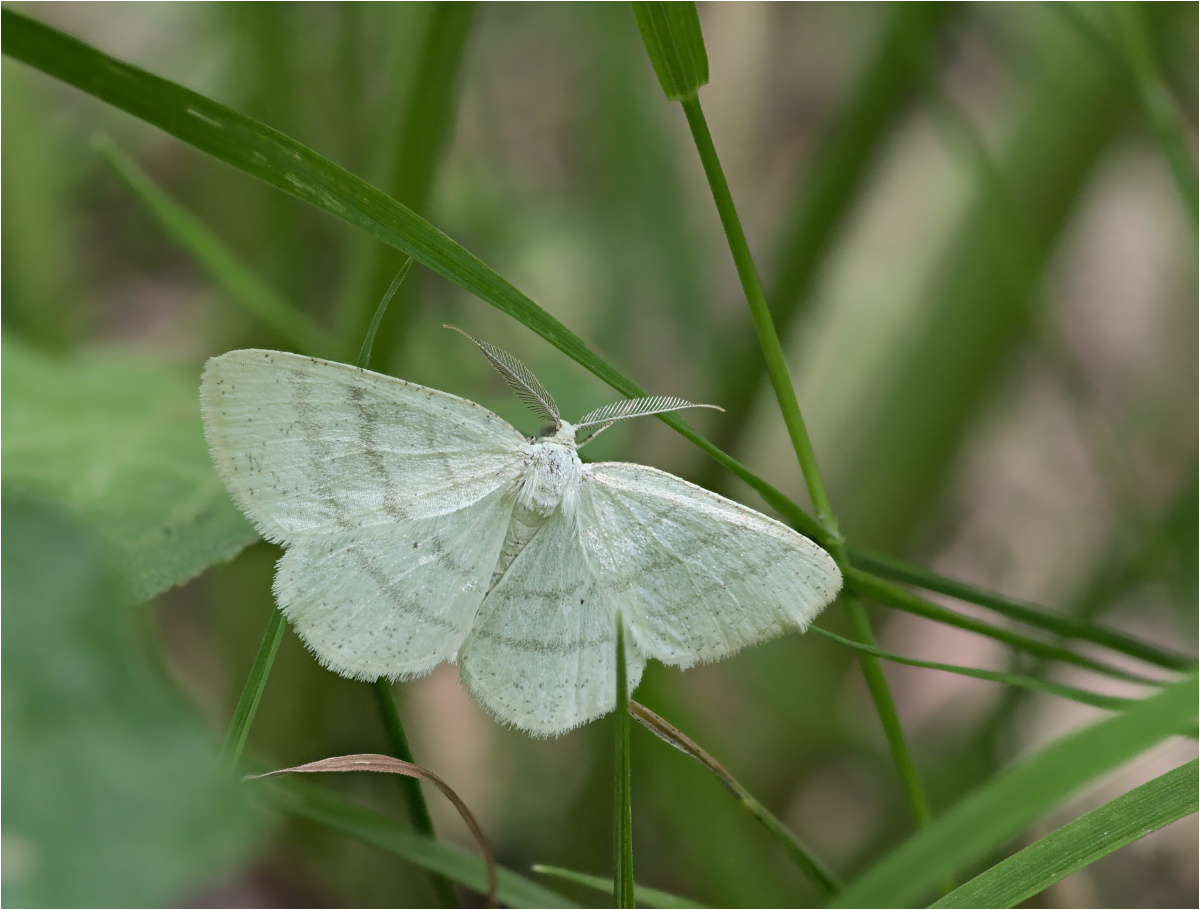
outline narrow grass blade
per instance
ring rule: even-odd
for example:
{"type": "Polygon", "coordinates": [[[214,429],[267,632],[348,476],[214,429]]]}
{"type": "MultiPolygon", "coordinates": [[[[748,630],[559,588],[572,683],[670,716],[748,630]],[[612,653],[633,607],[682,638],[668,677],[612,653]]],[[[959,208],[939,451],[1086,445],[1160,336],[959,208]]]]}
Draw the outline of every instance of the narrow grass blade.
{"type": "Polygon", "coordinates": [[[831,870],[805,847],[793,833],[761,804],[734,776],[693,740],[659,715],[638,702],[630,700],[628,707],[629,713],[648,730],[663,741],[694,759],[717,777],[739,800],[746,809],[779,841],[802,872],[827,895],[835,894],[841,888],[841,884],[831,870]]]}
{"type": "Polygon", "coordinates": [[[614,801],[614,906],[621,908],[635,908],[633,863],[631,797],[630,748],[627,675],[624,636],[624,622],[618,619],[616,650],[617,670],[617,695],[614,719],[616,726],[614,801]]]}
{"type": "MultiPolygon", "coordinates": [[[[814,154],[799,157],[799,197],[786,208],[793,214],[780,231],[781,241],[766,265],[768,280],[767,297],[778,333],[786,340],[802,321],[814,296],[812,291],[844,227],[860,199],[898,121],[907,112],[925,71],[938,64],[937,42],[949,21],[962,11],[953,3],[908,2],[892,4],[884,31],[869,63],[836,116],[825,130],[814,154]]],[[[720,371],[727,415],[717,424],[714,440],[721,449],[736,451],[752,417],[765,374],[754,331],[745,331],[726,341],[729,352],[720,371]]],[[[713,464],[701,477],[701,485],[721,491],[729,479],[713,464]]]]}
{"type": "Polygon", "coordinates": [[[317,356],[331,356],[336,349],[333,339],[309,316],[296,308],[257,276],[206,226],[167,194],[106,136],[98,136],[92,140],[92,147],[173,239],[189,253],[229,295],[230,300],[264,323],[299,352],[317,356]]]}
{"type": "Polygon", "coordinates": [[[836,898],[831,907],[911,906],[934,888],[939,880],[1001,847],[1025,827],[1094,779],[1120,766],[1195,721],[1198,690],[1195,674],[1107,720],[1054,742],[1040,752],[1009,767],[975,791],[930,826],[890,853],[836,898]]]}
{"type": "MultiPolygon", "coordinates": [[[[645,397],[647,391],[590,351],[582,340],[484,263],[403,205],[287,136],[189,90],[106,55],[77,40],[9,9],[0,10],[0,42],[4,53],[166,131],[186,143],[254,177],[339,218],[404,253],[523,324],[626,397],[645,397]]],[[[694,431],[675,413],[658,417],[752,487],[797,529],[822,544],[829,538],[824,529],[791,499],[694,431]]]]}
{"type": "Polygon", "coordinates": [[[1141,641],[1133,637],[1099,625],[990,593],[915,565],[880,554],[867,548],[849,544],[847,550],[854,566],[881,578],[912,585],[991,609],[1004,616],[1066,638],[1091,642],[1166,669],[1184,671],[1195,665],[1195,659],[1141,641]]]}
{"type": "Polygon", "coordinates": [[[708,60],[695,2],[632,2],[634,15],[649,57],[668,100],[682,100],[695,95],[709,80],[708,60]]]}
{"type": "Polygon", "coordinates": [[[982,873],[930,906],[935,908],[1014,907],[1085,866],[1134,841],[1196,811],[1200,792],[1197,781],[1200,763],[1194,760],[1132,790],[1058,829],[982,873]]]}
{"type": "MultiPolygon", "coordinates": [[[[438,166],[453,130],[461,82],[460,76],[464,51],[476,13],[476,4],[469,2],[438,2],[430,4],[413,75],[408,83],[404,97],[382,107],[383,118],[391,120],[383,145],[386,150],[381,185],[391,197],[423,216],[427,211],[436,180],[438,166]]],[[[350,274],[342,306],[345,311],[341,321],[351,339],[364,333],[367,313],[362,304],[372,289],[382,285],[399,263],[395,254],[373,243],[361,247],[350,274]]],[[[386,372],[401,349],[411,321],[409,302],[413,290],[410,286],[401,292],[393,318],[385,324],[379,337],[380,365],[386,372]]]]}
{"type": "Polygon", "coordinates": [[[937,670],[994,682],[1061,697],[1106,710],[1115,711],[1122,710],[1131,703],[1130,699],[1108,696],[1027,676],[934,662],[925,661],[906,657],[850,640],[817,626],[810,626],[808,630],[843,645],[887,661],[915,667],[937,670]]]}
{"type": "Polygon", "coordinates": [[[278,609],[272,609],[271,617],[258,652],[234,712],[223,747],[223,755],[230,768],[237,767],[251,726],[263,693],[268,676],[286,628],[286,623],[282,614],[278,609]]]}
{"type": "MultiPolygon", "coordinates": [[[[905,794],[918,828],[928,827],[932,820],[932,811],[906,740],[895,703],[877,658],[868,654],[860,654],[860,663],[868,689],[871,695],[905,794]]],[[[863,645],[874,648],[875,641],[865,606],[856,596],[843,597],[855,636],[863,645]]]]}
{"type": "Polygon", "coordinates": [[[497,887],[496,865],[494,857],[480,826],[461,797],[438,775],[416,764],[386,755],[364,753],[328,758],[251,776],[247,780],[262,779],[300,773],[343,773],[361,771],[396,774],[415,781],[423,780],[434,784],[452,804],[471,833],[487,866],[489,907],[496,907],[497,887]]]}
{"type": "MultiPolygon", "coordinates": [[[[325,789],[298,781],[282,780],[267,783],[262,789],[264,799],[277,809],[312,820],[398,856],[426,870],[442,875],[482,894],[487,892],[488,878],[484,862],[478,857],[460,848],[432,840],[387,817],[348,801],[325,789]]],[[[502,904],[519,908],[569,908],[577,906],[560,895],[504,867],[497,870],[499,900],[502,904]]]]}
{"type": "Polygon", "coordinates": [[[1116,850],[1195,812],[1200,793],[1196,781],[1200,762],[1190,761],[1070,822],[975,877],[930,906],[1000,906],[1005,909],[1023,903],[1039,892],[1116,850]]]}
{"type": "Polygon", "coordinates": [[[372,352],[377,331],[391,301],[410,271],[413,262],[412,258],[406,258],[388,288],[375,311],[356,359],[356,365],[363,369],[369,369],[370,365],[372,352]]]}
{"type": "MultiPolygon", "coordinates": [[[[394,757],[414,768],[418,767],[415,762],[393,697],[391,685],[386,678],[380,677],[372,686],[376,702],[394,757]]],[[[417,831],[431,840],[436,839],[431,816],[418,780],[411,776],[405,776],[402,781],[404,795],[410,820],[417,831]]],[[[434,889],[443,907],[458,907],[459,903],[450,883],[445,877],[435,874],[431,878],[434,889]]]]}
{"type": "MultiPolygon", "coordinates": [[[[656,889],[635,885],[634,891],[637,903],[662,910],[704,910],[705,905],[656,889]]],[[[536,872],[609,894],[613,893],[615,883],[611,880],[559,867],[543,865],[533,865],[532,870],[536,872]]]]}
{"type": "Polygon", "coordinates": [[[989,637],[1003,642],[1016,649],[1045,659],[1063,662],[1116,678],[1147,685],[1161,685],[1161,681],[1126,671],[1120,668],[1073,652],[1067,649],[1032,638],[986,622],[962,615],[858,569],[851,569],[845,573],[846,587],[864,598],[929,619],[989,637]]]}

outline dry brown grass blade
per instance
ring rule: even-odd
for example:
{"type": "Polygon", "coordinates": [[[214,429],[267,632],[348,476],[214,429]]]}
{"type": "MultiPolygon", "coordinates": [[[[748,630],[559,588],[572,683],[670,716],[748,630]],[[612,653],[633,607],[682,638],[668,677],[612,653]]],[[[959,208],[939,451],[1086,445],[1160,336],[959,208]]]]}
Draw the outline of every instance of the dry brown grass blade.
{"type": "Polygon", "coordinates": [[[362,753],[328,758],[262,774],[247,776],[245,780],[261,779],[294,773],[312,773],[364,771],[399,774],[427,781],[435,785],[454,806],[473,836],[486,864],[488,883],[488,907],[496,907],[498,886],[496,863],[481,828],[464,802],[450,786],[436,774],[417,765],[384,754],[362,753]]]}

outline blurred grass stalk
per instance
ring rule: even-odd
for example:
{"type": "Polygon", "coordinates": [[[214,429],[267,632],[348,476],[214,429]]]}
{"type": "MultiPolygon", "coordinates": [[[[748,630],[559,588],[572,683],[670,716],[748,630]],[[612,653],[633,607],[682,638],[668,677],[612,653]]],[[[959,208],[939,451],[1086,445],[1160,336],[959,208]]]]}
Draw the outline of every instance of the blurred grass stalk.
{"type": "MultiPolygon", "coordinates": [[[[954,3],[894,3],[878,45],[846,102],[828,125],[812,158],[804,160],[798,195],[771,264],[775,275],[766,298],[779,335],[786,340],[804,318],[813,299],[815,285],[878,161],[887,151],[887,140],[914,100],[925,77],[937,69],[938,44],[960,10],[954,3]]],[[[720,360],[721,399],[727,409],[714,431],[714,444],[727,451],[739,449],[764,383],[763,366],[757,338],[748,327],[730,342],[720,360]]],[[[699,483],[714,490],[728,490],[731,477],[716,464],[706,463],[699,483]]]]}
{"type": "MultiPolygon", "coordinates": [[[[427,216],[439,164],[452,132],[462,80],[461,73],[465,47],[475,15],[474,2],[437,2],[430,5],[420,43],[417,64],[399,115],[390,121],[390,134],[383,139],[382,185],[387,194],[421,216],[427,216]]],[[[370,303],[401,266],[405,255],[380,245],[374,238],[357,236],[351,240],[353,245],[341,302],[339,319],[347,345],[356,345],[368,329],[374,310],[370,303]]],[[[400,291],[390,318],[380,324],[376,355],[373,361],[381,372],[390,372],[411,324],[415,282],[400,291]]]]}

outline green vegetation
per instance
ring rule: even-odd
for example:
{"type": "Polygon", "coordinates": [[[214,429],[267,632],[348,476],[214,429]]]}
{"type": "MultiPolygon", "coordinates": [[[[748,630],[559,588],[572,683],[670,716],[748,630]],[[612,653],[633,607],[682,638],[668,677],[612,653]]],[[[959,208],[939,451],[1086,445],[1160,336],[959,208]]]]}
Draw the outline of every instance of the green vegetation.
{"type": "Polygon", "coordinates": [[[16,905],[229,903],[252,899],[380,906],[473,905],[488,875],[457,815],[414,780],[355,775],[239,784],[240,775],[349,752],[387,752],[436,771],[470,804],[499,862],[499,901],[510,906],[978,906],[1071,903],[1065,876],[1111,905],[1192,899],[1195,866],[1163,867],[1137,840],[1196,812],[1196,123],[1196,5],[746,5],[508,5],[419,4],[114,6],[111,24],[69,7],[4,9],[3,365],[5,902],[16,905]],[[359,363],[480,401],[525,430],[529,419],[479,358],[439,328],[448,321],[517,354],[572,414],[646,389],[728,408],[610,429],[587,455],[655,464],[771,512],[831,551],[847,585],[815,629],[685,673],[649,666],[635,697],[658,717],[664,748],[621,712],[552,742],[498,728],[469,702],[448,668],[396,688],[339,680],[305,654],[270,597],[276,556],[230,502],[207,456],[195,390],[205,358],[237,347],[277,347],[359,363]]]}

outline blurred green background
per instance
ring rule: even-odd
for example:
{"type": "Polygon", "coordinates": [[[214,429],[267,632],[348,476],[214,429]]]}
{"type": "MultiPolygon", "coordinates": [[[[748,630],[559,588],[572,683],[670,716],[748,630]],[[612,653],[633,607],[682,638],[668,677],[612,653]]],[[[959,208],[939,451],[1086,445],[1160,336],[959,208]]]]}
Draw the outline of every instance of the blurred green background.
{"type": "MultiPolygon", "coordinates": [[[[1197,266],[1195,217],[1179,190],[1121,55],[1145,65],[1181,126],[1195,186],[1197,5],[715,4],[700,5],[712,76],[701,96],[772,305],[835,509],[847,537],[991,589],[1087,616],[1191,653],[1196,637],[1197,266]]],[[[11,903],[135,903],[207,906],[427,906],[433,897],[424,873],[321,827],[266,814],[220,774],[214,754],[272,611],[274,547],[253,539],[207,466],[195,392],[204,359],[235,347],[283,346],[174,241],[92,146],[102,132],[216,234],[263,281],[354,348],[401,258],[395,251],[7,58],[3,63],[4,588],[5,896],[11,903]],[[156,535],[194,535],[164,556],[156,535]],[[196,576],[165,594],[155,579],[196,576]]],[[[699,429],[791,496],[806,500],[714,208],[679,109],[663,100],[627,4],[199,4],[15,4],[23,12],[277,128],[389,192],[474,252],[647,389],[726,407],[690,417],[699,429]]],[[[697,739],[839,871],[850,876],[908,834],[912,825],[856,660],[824,640],[793,635],[716,665],[680,672],[652,664],[636,696],[697,739]]],[[[519,870],[539,861],[608,875],[611,859],[611,732],[608,719],[552,741],[534,741],[488,720],[445,668],[396,690],[416,759],[445,778],[475,811],[501,862],[519,870]]],[[[634,823],[638,881],[718,905],[805,906],[820,898],[774,843],[703,770],[639,729],[633,733],[634,823]]],[[[375,368],[477,400],[530,433],[536,424],[471,346],[440,327],[448,321],[521,357],[571,417],[613,400],[614,393],[518,324],[418,266],[388,314],[376,345],[375,368]]],[[[1075,704],[1015,696],[990,683],[902,667],[886,669],[936,812],[1016,756],[1097,716],[1075,704]]],[[[269,767],[387,748],[369,688],[323,671],[288,633],[247,745],[269,767]]],[[[1188,818],[1088,868],[1037,898],[1038,906],[1186,906],[1197,894],[1196,823],[1188,818]]],[[[661,423],[641,421],[606,432],[586,454],[654,465],[766,508],[661,423]]],[[[877,614],[881,646],[918,658],[1006,669],[1011,659],[995,643],[905,615],[877,614]]],[[[1194,743],[1170,744],[1065,809],[1058,823],[1194,755],[1194,743]]],[[[361,777],[321,782],[398,817],[405,807],[393,780],[361,777]]],[[[438,835],[470,847],[469,834],[446,802],[430,795],[438,835]]]]}

